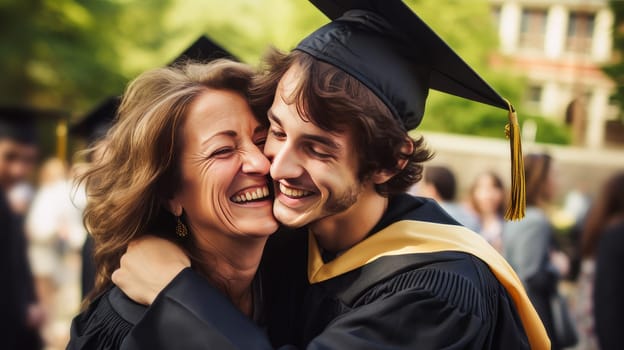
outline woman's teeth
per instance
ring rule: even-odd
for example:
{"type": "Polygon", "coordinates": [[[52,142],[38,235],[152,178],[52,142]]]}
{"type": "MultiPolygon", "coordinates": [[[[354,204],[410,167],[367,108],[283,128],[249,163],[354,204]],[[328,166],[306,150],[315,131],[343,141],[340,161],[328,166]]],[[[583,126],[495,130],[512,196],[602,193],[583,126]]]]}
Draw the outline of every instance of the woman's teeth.
{"type": "Polygon", "coordinates": [[[261,187],[240,192],[233,196],[232,196],[231,200],[236,203],[243,203],[256,200],[261,200],[269,197],[269,191],[268,186],[264,186],[266,187],[261,187]]]}
{"type": "Polygon", "coordinates": [[[280,183],[279,186],[280,191],[284,194],[292,198],[299,198],[307,196],[313,193],[314,192],[297,189],[290,188],[280,183]]]}

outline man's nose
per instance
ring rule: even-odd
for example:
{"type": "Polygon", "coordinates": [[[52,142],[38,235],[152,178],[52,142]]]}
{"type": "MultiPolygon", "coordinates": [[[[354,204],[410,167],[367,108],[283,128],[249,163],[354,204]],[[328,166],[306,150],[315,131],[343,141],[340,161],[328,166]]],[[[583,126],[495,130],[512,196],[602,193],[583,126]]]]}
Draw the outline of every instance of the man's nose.
{"type": "Polygon", "coordinates": [[[272,153],[272,156],[270,170],[271,177],[274,179],[290,179],[297,178],[303,175],[304,171],[302,166],[300,157],[288,143],[284,143],[280,149],[276,152],[272,153]]]}

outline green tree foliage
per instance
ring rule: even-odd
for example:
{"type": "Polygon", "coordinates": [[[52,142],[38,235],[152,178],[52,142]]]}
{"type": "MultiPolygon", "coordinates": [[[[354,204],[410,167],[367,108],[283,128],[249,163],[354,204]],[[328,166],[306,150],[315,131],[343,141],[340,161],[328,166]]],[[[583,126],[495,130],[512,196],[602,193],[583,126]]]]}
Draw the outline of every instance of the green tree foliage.
{"type": "Polygon", "coordinates": [[[32,104],[37,106],[71,111],[83,109],[111,94],[119,94],[130,76],[139,69],[135,66],[125,64],[127,59],[141,61],[140,50],[150,50],[161,45],[163,31],[152,31],[147,24],[159,22],[167,7],[167,0],[143,1],[31,0],[6,0],[0,2],[0,21],[3,27],[0,37],[0,73],[3,77],[0,87],[0,103],[32,104]]]}
{"type": "Polygon", "coordinates": [[[179,36],[179,40],[171,46],[173,52],[181,51],[184,46],[200,34],[205,33],[245,62],[256,64],[270,45],[283,50],[291,50],[300,39],[329,20],[306,0],[264,0],[260,1],[238,0],[223,1],[219,0],[178,0],[168,17],[168,24],[179,36]]]}
{"type": "Polygon", "coordinates": [[[120,94],[128,81],[144,70],[164,65],[172,60],[201,34],[207,34],[243,60],[255,64],[270,43],[285,50],[292,48],[300,38],[328,20],[306,1],[276,0],[251,1],[189,0],[0,0],[0,21],[2,28],[0,35],[0,74],[3,78],[0,84],[0,104],[17,103],[65,110],[75,115],[87,110],[107,96],[120,94]]]}
{"type": "MultiPolygon", "coordinates": [[[[603,68],[606,74],[610,76],[616,83],[616,91],[613,96],[614,101],[619,105],[621,111],[624,110],[624,60],[622,60],[624,53],[624,2],[619,0],[610,0],[610,6],[614,14],[613,35],[613,46],[617,59],[615,63],[608,65],[603,68]]],[[[620,118],[624,123],[624,115],[620,114],[620,118]]]]}

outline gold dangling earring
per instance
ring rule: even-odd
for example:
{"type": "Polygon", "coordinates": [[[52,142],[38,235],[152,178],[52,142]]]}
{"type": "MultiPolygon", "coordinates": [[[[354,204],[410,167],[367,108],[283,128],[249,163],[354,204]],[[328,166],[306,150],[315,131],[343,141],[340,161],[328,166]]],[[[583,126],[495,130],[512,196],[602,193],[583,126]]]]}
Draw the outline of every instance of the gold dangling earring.
{"type": "Polygon", "coordinates": [[[179,237],[186,237],[188,234],[188,230],[186,226],[182,223],[181,219],[181,215],[176,217],[177,218],[176,227],[176,235],[179,237]]]}

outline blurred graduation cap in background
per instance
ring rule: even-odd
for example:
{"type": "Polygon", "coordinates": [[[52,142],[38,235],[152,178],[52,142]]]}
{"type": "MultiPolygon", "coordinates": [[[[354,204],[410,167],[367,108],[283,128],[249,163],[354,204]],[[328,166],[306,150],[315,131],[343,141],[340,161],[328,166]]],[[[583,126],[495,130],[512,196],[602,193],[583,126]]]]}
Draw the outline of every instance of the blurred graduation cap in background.
{"type": "Polygon", "coordinates": [[[510,103],[499,94],[483,79],[419,17],[401,0],[309,0],[333,21],[314,32],[300,42],[295,49],[306,53],[346,72],[366,86],[381,99],[407,131],[416,128],[422,121],[429,89],[434,89],[443,92],[508,110],[509,124],[506,132],[510,140],[512,158],[511,201],[505,217],[509,219],[518,219],[524,217],[525,203],[524,171],[517,117],[510,103]]]}
{"type": "Polygon", "coordinates": [[[221,58],[228,58],[236,61],[240,61],[236,57],[226,50],[221,46],[203,34],[190,46],[169,64],[171,65],[188,60],[194,60],[206,62],[221,58]]]}
{"type": "Polygon", "coordinates": [[[4,139],[8,139],[16,141],[20,143],[35,144],[37,140],[36,113],[33,109],[19,106],[0,106],[0,140],[4,139]]]}
{"type": "Polygon", "coordinates": [[[64,120],[64,114],[60,111],[41,109],[25,106],[0,106],[0,139],[9,139],[26,144],[38,144],[38,128],[39,124],[48,123],[52,123],[56,124],[64,120]]]}
{"type": "MultiPolygon", "coordinates": [[[[91,110],[79,121],[70,127],[70,134],[84,138],[89,144],[104,136],[113,123],[121,100],[120,96],[112,96],[103,101],[91,110]]],[[[205,62],[220,58],[238,59],[218,44],[206,36],[202,35],[168,65],[170,66],[188,60],[193,60],[205,62]]]]}
{"type": "Polygon", "coordinates": [[[70,127],[70,134],[80,136],[86,139],[87,143],[90,144],[104,136],[113,123],[120,100],[120,96],[111,96],[103,101],[90,111],[77,123],[70,127]]]}

